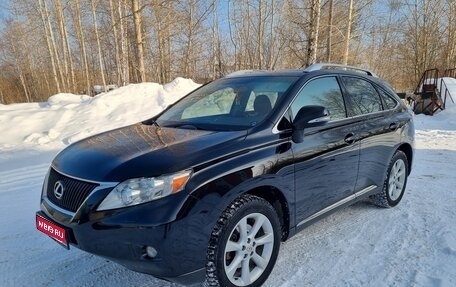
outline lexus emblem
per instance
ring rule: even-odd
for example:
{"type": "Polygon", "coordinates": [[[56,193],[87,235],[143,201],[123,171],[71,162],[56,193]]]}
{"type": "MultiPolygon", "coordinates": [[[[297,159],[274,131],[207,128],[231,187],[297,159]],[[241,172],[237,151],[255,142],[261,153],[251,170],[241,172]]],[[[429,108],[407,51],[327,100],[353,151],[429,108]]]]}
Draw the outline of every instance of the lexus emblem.
{"type": "Polygon", "coordinates": [[[54,194],[57,199],[61,199],[63,195],[64,191],[64,187],[61,181],[57,181],[54,186],[54,194]]]}

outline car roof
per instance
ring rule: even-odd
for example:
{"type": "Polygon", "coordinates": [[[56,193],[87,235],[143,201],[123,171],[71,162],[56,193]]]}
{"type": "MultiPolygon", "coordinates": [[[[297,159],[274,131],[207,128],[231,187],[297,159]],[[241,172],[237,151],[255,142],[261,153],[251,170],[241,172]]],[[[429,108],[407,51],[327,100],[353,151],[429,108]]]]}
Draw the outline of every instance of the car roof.
{"type": "Polygon", "coordinates": [[[224,78],[238,78],[259,77],[263,76],[276,77],[292,77],[315,76],[320,76],[330,74],[336,74],[356,76],[365,78],[370,80],[381,86],[385,87],[389,90],[394,91],[388,82],[380,78],[374,73],[369,70],[361,68],[336,64],[326,64],[320,63],[309,66],[305,69],[272,70],[242,70],[231,73],[225,76],[224,78]]]}

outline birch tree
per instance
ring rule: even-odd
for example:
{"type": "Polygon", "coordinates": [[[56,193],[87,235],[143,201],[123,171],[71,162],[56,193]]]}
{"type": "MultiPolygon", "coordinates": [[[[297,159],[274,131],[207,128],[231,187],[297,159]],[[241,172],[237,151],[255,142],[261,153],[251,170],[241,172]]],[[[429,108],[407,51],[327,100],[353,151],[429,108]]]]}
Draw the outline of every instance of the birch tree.
{"type": "Polygon", "coordinates": [[[310,29],[309,27],[310,32],[308,38],[307,56],[307,60],[306,65],[308,66],[315,63],[317,58],[318,42],[318,37],[319,33],[321,5],[320,0],[311,0],[311,5],[310,12],[311,16],[310,21],[310,29]]]}
{"type": "Polygon", "coordinates": [[[118,11],[119,22],[120,44],[120,71],[121,85],[126,85],[130,83],[129,68],[128,45],[128,31],[126,23],[126,19],[125,17],[127,9],[126,5],[125,0],[119,0],[118,11]]]}
{"type": "Polygon", "coordinates": [[[12,43],[17,42],[17,37],[18,31],[17,27],[14,22],[9,22],[7,25],[7,29],[5,35],[7,40],[11,43],[10,47],[12,60],[12,65],[19,75],[20,83],[24,93],[26,102],[30,102],[31,100],[29,91],[26,83],[24,66],[21,61],[23,56],[21,52],[16,45],[12,43]]]}
{"type": "Polygon", "coordinates": [[[144,57],[143,36],[142,33],[142,23],[141,12],[139,6],[139,0],[132,0],[132,11],[134,19],[135,33],[136,37],[137,55],[136,55],[138,63],[138,69],[140,77],[140,82],[145,82],[146,80],[145,68],[144,57]]]}
{"type": "Polygon", "coordinates": [[[98,51],[99,67],[101,78],[105,93],[106,91],[106,82],[104,68],[103,56],[102,49],[100,41],[100,35],[99,35],[97,19],[96,12],[96,6],[95,1],[97,0],[91,0],[91,8],[95,33],[98,51]]]}
{"type": "Polygon", "coordinates": [[[64,14],[61,0],[53,0],[54,5],[55,9],[56,18],[58,25],[60,36],[61,43],[60,46],[60,50],[63,51],[64,78],[64,81],[67,88],[72,87],[71,90],[75,90],[75,77],[73,64],[72,59],[72,54],[67,32],[66,23],[64,14]]]}
{"type": "Polygon", "coordinates": [[[39,9],[41,17],[43,29],[45,33],[46,42],[48,50],[52,68],[54,81],[56,86],[57,92],[59,93],[61,92],[61,88],[59,78],[57,72],[57,65],[56,61],[55,50],[53,47],[53,43],[55,47],[55,42],[53,42],[52,32],[52,30],[49,24],[50,23],[49,18],[49,14],[48,16],[46,2],[42,0],[39,0],[39,9]]]}
{"type": "Polygon", "coordinates": [[[328,32],[326,46],[326,62],[330,63],[331,62],[332,44],[332,40],[333,22],[334,2],[334,0],[329,0],[328,18],[328,22],[327,26],[328,32]]]}
{"type": "Polygon", "coordinates": [[[113,0],[109,0],[110,13],[111,23],[112,28],[114,45],[115,53],[115,60],[117,71],[116,75],[116,79],[117,85],[121,86],[122,82],[121,76],[122,72],[122,68],[121,64],[120,55],[119,41],[118,32],[119,22],[117,18],[116,17],[117,13],[117,9],[114,5],[114,1],[113,0]]]}
{"type": "Polygon", "coordinates": [[[86,42],[82,25],[81,15],[80,0],[73,0],[73,7],[72,5],[74,28],[75,26],[77,41],[81,52],[81,56],[83,63],[83,76],[85,79],[85,90],[87,94],[90,94],[91,90],[90,77],[90,73],[88,64],[88,60],[86,46],[86,42]]]}
{"type": "Polygon", "coordinates": [[[353,0],[349,0],[348,15],[347,25],[345,35],[344,49],[343,64],[347,66],[348,62],[350,51],[351,32],[352,28],[353,14],[353,0]]]}
{"type": "Polygon", "coordinates": [[[215,0],[212,3],[212,28],[211,26],[212,32],[212,47],[211,63],[210,65],[212,69],[211,76],[210,76],[212,80],[220,76],[222,68],[221,65],[221,48],[220,33],[218,24],[217,1],[215,0]]]}

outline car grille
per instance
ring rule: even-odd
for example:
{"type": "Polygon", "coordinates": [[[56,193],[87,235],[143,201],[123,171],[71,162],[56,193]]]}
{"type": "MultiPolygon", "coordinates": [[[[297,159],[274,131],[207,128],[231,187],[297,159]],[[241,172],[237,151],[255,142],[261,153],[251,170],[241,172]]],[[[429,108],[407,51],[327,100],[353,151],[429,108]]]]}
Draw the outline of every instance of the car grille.
{"type": "Polygon", "coordinates": [[[51,202],[64,209],[72,212],[76,212],[77,210],[87,197],[99,184],[77,180],[63,175],[51,168],[49,174],[47,185],[47,196],[51,202]],[[57,181],[59,181],[63,186],[63,196],[59,199],[55,196],[54,188],[57,181]]]}

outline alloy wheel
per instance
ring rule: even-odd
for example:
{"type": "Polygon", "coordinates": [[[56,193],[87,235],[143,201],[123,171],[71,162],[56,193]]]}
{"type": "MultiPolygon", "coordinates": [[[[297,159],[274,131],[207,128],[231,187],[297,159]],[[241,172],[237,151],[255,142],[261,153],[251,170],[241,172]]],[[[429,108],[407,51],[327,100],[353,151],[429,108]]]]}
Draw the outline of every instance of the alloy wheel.
{"type": "Polygon", "coordinates": [[[402,159],[398,159],[393,165],[391,169],[388,184],[388,194],[391,200],[394,201],[398,199],[402,193],[406,178],[406,166],[403,160],[402,159]]]}
{"type": "Polygon", "coordinates": [[[226,244],[224,252],[224,266],[225,274],[232,284],[239,286],[246,286],[256,281],[266,269],[273,253],[274,241],[274,237],[273,226],[267,217],[260,213],[251,213],[242,218],[236,225],[232,231],[226,244]]]}

